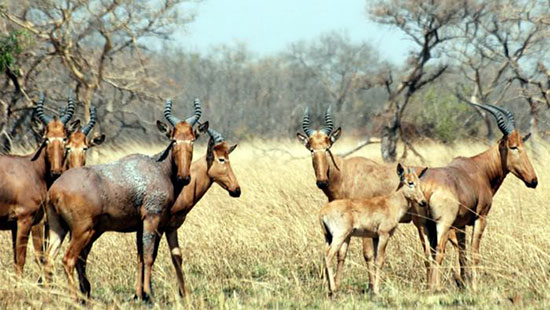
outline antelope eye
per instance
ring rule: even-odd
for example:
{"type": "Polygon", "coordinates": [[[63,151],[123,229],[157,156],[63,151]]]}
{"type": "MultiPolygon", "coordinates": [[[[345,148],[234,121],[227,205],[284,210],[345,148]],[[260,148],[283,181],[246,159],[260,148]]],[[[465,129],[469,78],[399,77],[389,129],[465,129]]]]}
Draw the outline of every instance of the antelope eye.
{"type": "Polygon", "coordinates": [[[218,161],[221,163],[225,163],[225,158],[218,158],[218,161]]]}
{"type": "Polygon", "coordinates": [[[415,183],[413,182],[408,182],[409,187],[411,187],[411,188],[415,186],[415,183]]]}
{"type": "Polygon", "coordinates": [[[510,149],[515,150],[519,149],[518,148],[517,146],[511,146],[510,149]]]}
{"type": "Polygon", "coordinates": [[[88,150],[88,147],[83,147],[84,152],[85,151],[88,150]]]}

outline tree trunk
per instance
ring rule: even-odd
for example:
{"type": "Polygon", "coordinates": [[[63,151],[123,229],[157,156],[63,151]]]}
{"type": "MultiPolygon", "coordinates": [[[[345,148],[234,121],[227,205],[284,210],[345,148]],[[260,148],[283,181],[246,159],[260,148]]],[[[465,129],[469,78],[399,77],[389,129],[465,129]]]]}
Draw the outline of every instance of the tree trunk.
{"type": "Polygon", "coordinates": [[[533,100],[529,100],[530,108],[530,112],[529,131],[534,134],[536,135],[538,134],[539,114],[539,107],[538,103],[533,100]]]}
{"type": "Polygon", "coordinates": [[[399,137],[400,119],[397,111],[388,112],[392,114],[385,123],[382,129],[381,138],[381,153],[382,157],[385,162],[395,162],[397,154],[396,148],[399,137]]]}

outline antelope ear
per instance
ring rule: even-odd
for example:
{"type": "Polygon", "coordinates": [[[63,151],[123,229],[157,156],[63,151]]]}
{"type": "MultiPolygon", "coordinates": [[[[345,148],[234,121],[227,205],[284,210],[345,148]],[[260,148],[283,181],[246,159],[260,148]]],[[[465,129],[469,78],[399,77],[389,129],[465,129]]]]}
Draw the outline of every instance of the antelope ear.
{"type": "Polygon", "coordinates": [[[233,152],[236,148],[238,144],[236,144],[232,146],[229,148],[228,154],[232,154],[230,153],[233,152]]]}
{"type": "Polygon", "coordinates": [[[400,164],[402,163],[398,163],[397,165],[397,169],[396,170],[397,174],[400,178],[402,177],[404,173],[404,169],[402,165],[400,164]]]}
{"type": "Polygon", "coordinates": [[[199,124],[198,129],[200,133],[202,133],[207,132],[207,131],[209,127],[209,121],[205,121],[207,122],[201,123],[199,124]]]}
{"type": "Polygon", "coordinates": [[[170,132],[169,128],[167,124],[159,120],[157,120],[156,124],[158,129],[160,133],[166,135],[168,138],[170,134],[170,132]]]}
{"type": "Polygon", "coordinates": [[[423,168],[423,169],[418,176],[419,179],[422,178],[428,169],[428,167],[427,167],[423,168]]]}
{"type": "Polygon", "coordinates": [[[341,127],[338,128],[330,134],[330,139],[331,143],[335,143],[339,138],[341,134],[341,127]]]}
{"type": "Polygon", "coordinates": [[[90,141],[89,147],[93,147],[99,145],[103,143],[105,139],[105,135],[103,133],[102,135],[95,137],[90,141]]]}
{"type": "Polygon", "coordinates": [[[80,120],[73,120],[67,127],[67,131],[71,133],[77,131],[78,129],[79,131],[81,127],[80,120]]]}
{"type": "Polygon", "coordinates": [[[305,135],[298,132],[296,135],[297,135],[297,138],[299,142],[303,144],[307,147],[308,141],[309,143],[309,138],[305,135]]]}
{"type": "Polygon", "coordinates": [[[531,137],[531,132],[530,132],[527,134],[523,137],[522,136],[522,141],[525,142],[531,137]]]}

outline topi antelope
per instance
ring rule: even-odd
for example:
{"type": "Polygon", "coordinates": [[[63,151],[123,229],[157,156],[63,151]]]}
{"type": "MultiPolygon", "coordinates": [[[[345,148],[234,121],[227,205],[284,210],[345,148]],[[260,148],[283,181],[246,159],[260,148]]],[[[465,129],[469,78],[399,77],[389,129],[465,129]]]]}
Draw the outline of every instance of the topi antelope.
{"type": "MultiPolygon", "coordinates": [[[[312,130],[308,107],[305,111],[302,123],[302,128],[305,134],[297,133],[297,138],[312,153],[312,162],[318,186],[327,197],[329,202],[338,199],[366,199],[392,193],[398,185],[398,179],[393,177],[394,167],[387,165],[382,165],[369,159],[361,157],[354,157],[347,159],[337,156],[333,156],[330,149],[340,136],[342,128],[334,129],[330,106],[324,114],[324,127],[320,130],[312,130]]],[[[422,218],[415,216],[415,210],[411,209],[411,213],[401,218],[401,223],[407,223],[412,220],[417,228],[424,250],[425,255],[429,258],[429,245],[424,226],[420,225],[422,218]]],[[[337,254],[338,262],[334,283],[336,288],[338,286],[349,244],[345,243],[337,254]]],[[[371,238],[363,237],[363,255],[368,267],[372,267],[374,252],[373,242],[371,238]]],[[[369,276],[369,286],[371,289],[374,281],[372,272],[369,276]]],[[[425,265],[429,266],[428,259],[425,265]]]]}
{"type": "Polygon", "coordinates": [[[479,251],[481,238],[487,223],[487,216],[492,204],[493,198],[507,175],[511,173],[524,182],[527,187],[535,189],[538,183],[536,174],[524,148],[524,142],[529,138],[530,134],[522,137],[516,128],[512,113],[503,108],[491,105],[470,104],[486,111],[495,117],[499,128],[504,135],[497,144],[484,152],[472,157],[458,157],[452,160],[447,166],[440,168],[431,168],[426,174],[422,184],[422,189],[428,202],[427,214],[432,218],[426,224],[432,250],[433,264],[429,281],[429,286],[435,289],[439,288],[439,268],[443,259],[445,245],[451,228],[455,227],[458,240],[459,252],[460,276],[457,281],[463,282],[464,277],[465,249],[465,226],[473,226],[472,245],[472,288],[477,289],[477,268],[479,261],[479,251]]]}
{"type": "Polygon", "coordinates": [[[369,273],[374,275],[373,292],[377,295],[379,291],[380,271],[385,261],[385,252],[387,244],[402,218],[406,216],[414,203],[424,206],[426,202],[419,185],[419,180],[428,168],[423,169],[418,176],[413,169],[408,167],[404,169],[402,165],[397,164],[397,174],[399,178],[399,183],[396,191],[388,195],[365,199],[350,199],[334,200],[325,205],[319,212],[319,218],[322,230],[325,237],[327,246],[324,258],[325,273],[328,285],[329,296],[333,296],[337,289],[332,268],[333,257],[340,251],[342,246],[348,246],[352,236],[373,238],[375,249],[374,259],[375,263],[375,270],[369,269],[369,273]]]}
{"type": "Polygon", "coordinates": [[[157,128],[171,139],[165,151],[153,156],[132,154],[112,163],[72,169],[63,174],[52,186],[48,193],[47,213],[49,224],[50,243],[46,253],[46,263],[45,268],[46,280],[50,280],[53,261],[58,254],[62,241],[70,229],[71,239],[63,260],[64,269],[72,291],[76,298],[77,293],[74,275],[75,266],[78,273],[81,292],[89,298],[91,288],[85,274],[86,260],[94,242],[106,231],[137,232],[138,258],[142,280],[138,282],[138,298],[148,299],[151,294],[151,274],[155,245],[159,242],[158,229],[162,216],[167,213],[183,187],[191,181],[190,170],[194,142],[198,134],[192,129],[202,115],[200,102],[197,98],[194,102],[194,115],[182,121],[172,115],[172,103],[169,99],[165,104],[164,116],[172,126],[171,131],[165,123],[157,121],[157,128]]]}
{"type": "Polygon", "coordinates": [[[26,252],[29,233],[32,228],[33,238],[33,243],[38,259],[41,260],[43,236],[42,226],[37,224],[41,222],[43,215],[42,203],[45,199],[47,190],[53,182],[64,170],[63,164],[65,159],[66,138],[70,129],[68,123],[74,112],[75,106],[71,96],[68,101],[66,112],[60,117],[50,117],[44,111],[45,98],[42,92],[35,108],[36,115],[44,127],[43,139],[37,151],[33,154],[24,156],[10,155],[0,156],[0,206],[0,230],[12,230],[12,241],[16,273],[20,276],[22,275],[26,257],[26,252]]]}
{"type": "MultiPolygon", "coordinates": [[[[177,234],[177,229],[183,225],[187,215],[209,189],[213,183],[216,183],[226,190],[232,198],[241,196],[241,189],[232,169],[229,158],[229,154],[238,146],[236,145],[230,146],[224,139],[221,134],[209,128],[208,133],[210,137],[206,155],[192,163],[191,168],[192,182],[183,189],[177,198],[166,218],[162,220],[159,229],[161,233],[165,232],[177,278],[180,289],[180,295],[184,296],[188,296],[182,269],[182,254],[178,243],[177,234]]],[[[154,251],[156,257],[158,246],[158,242],[154,251]]],[[[141,280],[141,273],[137,280],[141,280]]]]}

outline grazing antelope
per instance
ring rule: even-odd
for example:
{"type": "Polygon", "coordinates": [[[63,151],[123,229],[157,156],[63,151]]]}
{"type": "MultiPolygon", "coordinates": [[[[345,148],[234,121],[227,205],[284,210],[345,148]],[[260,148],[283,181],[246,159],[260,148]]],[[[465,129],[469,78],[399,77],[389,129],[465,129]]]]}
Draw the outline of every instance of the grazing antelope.
{"type": "MultiPolygon", "coordinates": [[[[171,208],[167,217],[161,221],[159,230],[166,233],[166,239],[168,243],[180,290],[180,295],[184,296],[188,296],[182,269],[182,254],[178,244],[177,233],[177,229],[183,225],[187,215],[210,188],[213,183],[216,183],[226,190],[232,198],[241,196],[241,189],[232,169],[229,158],[229,154],[237,147],[237,144],[231,146],[225,141],[221,134],[209,128],[208,133],[210,137],[206,155],[192,163],[191,168],[191,173],[192,179],[191,183],[182,190],[171,208]]],[[[156,257],[158,242],[154,252],[156,257]]]]}
{"type": "Polygon", "coordinates": [[[81,292],[89,299],[91,287],[85,275],[86,260],[94,242],[106,231],[137,232],[138,257],[140,276],[137,286],[137,298],[148,299],[151,294],[151,274],[155,245],[159,240],[158,229],[161,218],[166,214],[183,187],[191,182],[190,169],[194,142],[197,136],[193,128],[201,116],[201,103],[197,98],[194,102],[194,115],[182,121],[172,115],[172,103],[169,99],[165,104],[164,116],[172,126],[171,131],[165,123],[157,121],[157,128],[169,137],[170,143],[163,152],[153,156],[138,154],[132,154],[112,163],[72,169],[63,174],[52,186],[48,193],[47,213],[49,224],[50,243],[47,250],[45,270],[46,280],[50,280],[53,261],[58,253],[62,242],[67,232],[71,230],[71,239],[63,260],[64,269],[73,294],[77,295],[74,273],[75,266],[78,272],[81,292]]]}
{"type": "MultiPolygon", "coordinates": [[[[372,160],[362,157],[354,157],[347,159],[337,156],[333,156],[330,149],[340,136],[342,128],[334,129],[330,106],[325,113],[324,118],[325,124],[321,130],[312,130],[310,120],[309,109],[306,108],[302,123],[302,128],[305,134],[297,133],[298,140],[305,145],[312,155],[312,162],[317,181],[317,185],[327,197],[329,202],[338,199],[366,199],[378,196],[391,194],[398,185],[398,179],[393,177],[394,170],[392,166],[379,164],[372,160]]],[[[412,220],[417,228],[427,260],[425,262],[427,268],[429,266],[430,248],[424,226],[420,224],[422,219],[416,215],[412,208],[410,213],[400,219],[402,223],[407,223],[412,220]]],[[[372,238],[363,237],[363,255],[369,269],[372,268],[374,249],[372,238]]],[[[349,244],[344,243],[337,255],[338,261],[334,283],[338,286],[349,244]]],[[[369,273],[369,289],[373,286],[374,279],[373,275],[369,273]]]]}
{"type": "MultiPolygon", "coordinates": [[[[399,184],[396,191],[388,195],[365,199],[350,199],[334,200],[325,205],[319,212],[319,218],[322,230],[326,241],[327,247],[324,257],[325,272],[329,291],[329,296],[333,296],[337,289],[335,284],[332,266],[333,258],[340,250],[343,245],[347,247],[352,236],[373,238],[375,249],[374,257],[376,266],[374,274],[373,293],[379,294],[380,271],[385,261],[385,252],[387,244],[401,220],[411,208],[413,202],[425,207],[426,202],[419,185],[419,180],[428,168],[424,168],[418,176],[413,169],[408,167],[404,169],[402,165],[397,164],[397,174],[399,178],[399,184]]],[[[369,274],[374,272],[370,269],[369,274]]]]}
{"type": "MultiPolygon", "coordinates": [[[[507,175],[511,173],[524,182],[527,187],[535,189],[538,183],[536,174],[524,148],[524,142],[529,138],[530,134],[522,137],[516,128],[512,113],[503,108],[490,105],[471,104],[475,106],[484,109],[495,117],[498,126],[504,135],[497,144],[484,152],[472,157],[458,157],[452,160],[447,166],[440,168],[431,168],[426,174],[422,183],[422,190],[428,202],[427,214],[432,218],[427,223],[427,230],[430,241],[434,263],[429,281],[430,288],[439,288],[439,268],[443,259],[445,246],[450,229],[454,227],[458,238],[459,252],[459,264],[463,267],[465,262],[465,226],[473,226],[472,245],[472,288],[477,289],[477,266],[479,262],[479,255],[480,241],[487,223],[487,216],[492,204],[493,198],[507,175]]],[[[464,269],[460,268],[460,281],[463,281],[464,269]]]]}
{"type": "Polygon", "coordinates": [[[64,154],[66,145],[65,141],[68,131],[68,123],[74,112],[75,107],[72,98],[69,99],[66,111],[61,117],[51,117],[46,114],[43,107],[45,98],[42,92],[35,108],[36,115],[44,126],[44,136],[37,151],[33,154],[24,156],[12,155],[0,156],[0,230],[11,230],[16,274],[22,275],[26,257],[26,252],[29,233],[32,228],[33,234],[33,243],[38,259],[42,259],[42,244],[43,238],[41,226],[35,225],[41,222],[44,212],[41,204],[45,199],[48,188],[63,171],[64,154]]]}

